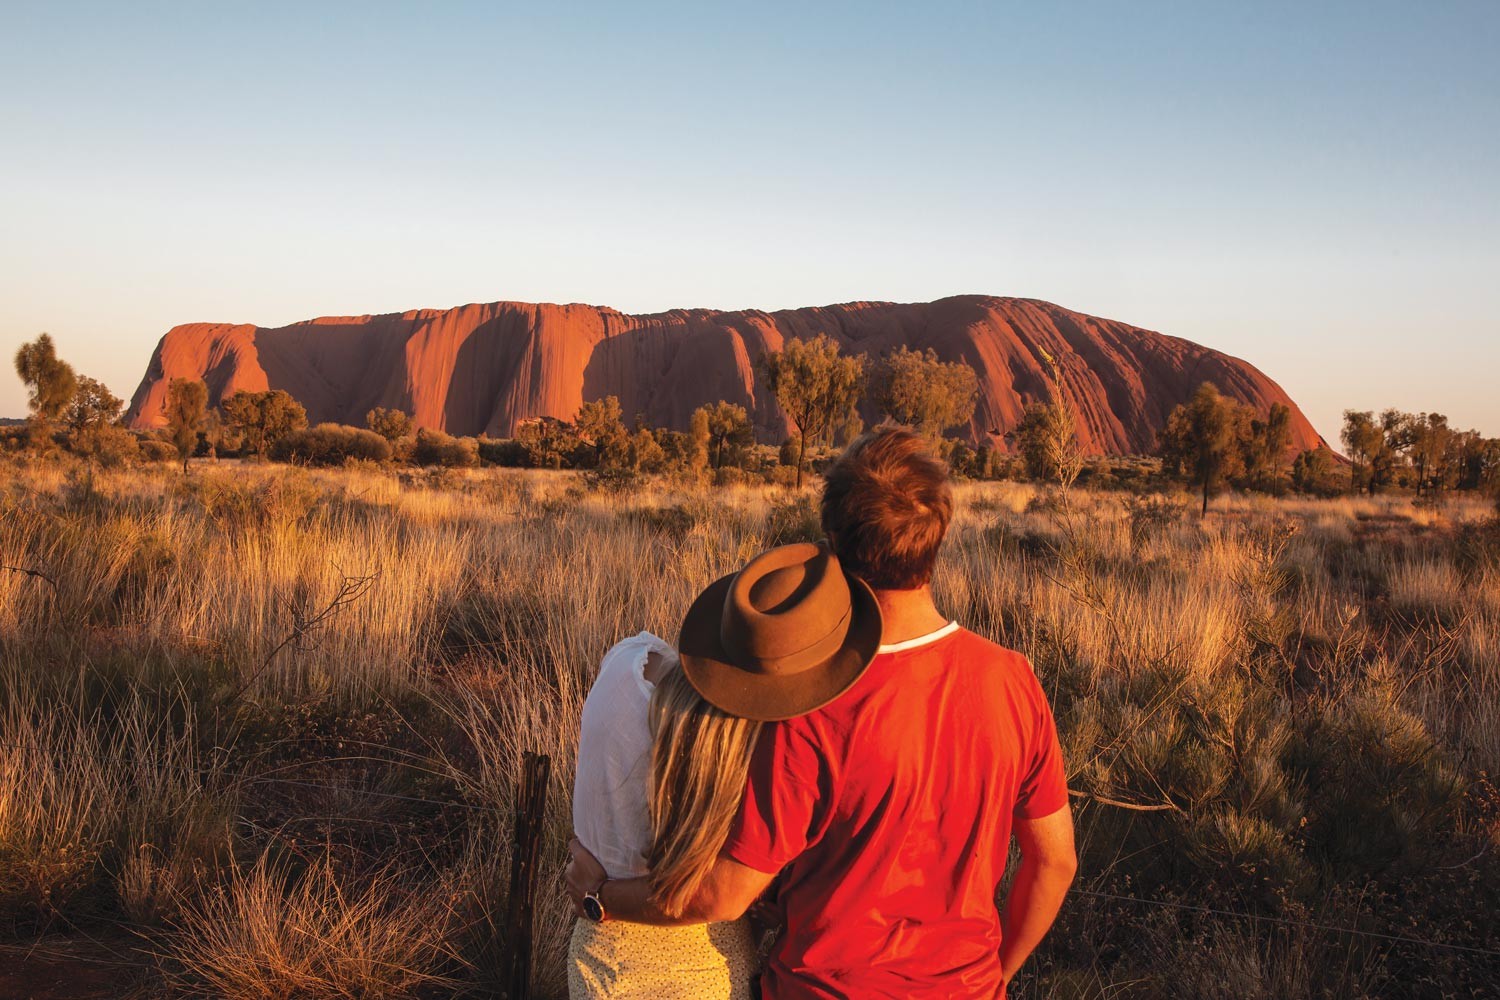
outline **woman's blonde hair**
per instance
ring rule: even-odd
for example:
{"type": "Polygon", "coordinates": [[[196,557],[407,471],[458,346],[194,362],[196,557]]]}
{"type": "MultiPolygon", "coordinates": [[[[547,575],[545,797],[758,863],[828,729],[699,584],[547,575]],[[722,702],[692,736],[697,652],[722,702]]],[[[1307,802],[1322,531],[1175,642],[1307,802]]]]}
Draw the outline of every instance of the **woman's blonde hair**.
{"type": "Polygon", "coordinates": [[[654,837],[649,859],[651,887],[656,902],[670,916],[680,916],[715,863],[745,792],[750,760],[762,723],[731,716],[707,703],[688,682],[679,666],[672,666],[657,684],[651,701],[652,756],[649,807],[654,837]]]}

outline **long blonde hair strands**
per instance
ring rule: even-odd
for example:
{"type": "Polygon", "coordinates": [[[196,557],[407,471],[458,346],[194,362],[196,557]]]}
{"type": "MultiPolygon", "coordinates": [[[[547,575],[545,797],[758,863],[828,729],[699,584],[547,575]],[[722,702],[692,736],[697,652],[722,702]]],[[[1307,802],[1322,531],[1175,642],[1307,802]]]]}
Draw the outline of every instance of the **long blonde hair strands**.
{"type": "Polygon", "coordinates": [[[733,717],[707,703],[688,683],[680,667],[673,666],[657,684],[651,702],[652,758],[649,807],[654,839],[649,858],[651,888],[656,901],[668,915],[680,917],[716,861],[744,795],[751,758],[762,723],[733,717]]]}

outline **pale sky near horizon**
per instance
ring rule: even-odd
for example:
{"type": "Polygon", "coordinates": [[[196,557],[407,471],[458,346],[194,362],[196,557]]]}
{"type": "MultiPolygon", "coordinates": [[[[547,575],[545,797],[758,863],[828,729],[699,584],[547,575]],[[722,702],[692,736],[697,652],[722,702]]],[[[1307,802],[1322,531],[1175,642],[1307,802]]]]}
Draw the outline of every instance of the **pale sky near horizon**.
{"type": "Polygon", "coordinates": [[[1197,341],[1250,361],[1280,383],[1332,441],[1344,408],[1444,411],[1458,425],[1500,436],[1500,3],[677,4],[82,4],[2,2],[0,29],[0,416],[22,416],[26,398],[8,363],[18,344],[48,330],[67,360],[129,399],[159,338],[172,324],[208,320],[278,325],[322,315],[377,313],[503,299],[595,303],[638,313],[682,306],[774,309],[862,299],[918,301],[967,292],[1033,297],[1197,341]]]}

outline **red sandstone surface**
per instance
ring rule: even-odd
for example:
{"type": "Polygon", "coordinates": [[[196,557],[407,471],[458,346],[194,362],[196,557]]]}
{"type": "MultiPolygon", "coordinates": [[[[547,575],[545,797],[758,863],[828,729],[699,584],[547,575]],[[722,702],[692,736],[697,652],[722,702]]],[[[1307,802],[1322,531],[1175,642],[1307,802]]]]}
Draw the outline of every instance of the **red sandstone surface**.
{"type": "Polygon", "coordinates": [[[1047,398],[1044,351],[1059,360],[1064,388],[1079,416],[1081,444],[1092,454],[1149,453],[1168,412],[1205,380],[1263,413],[1276,401],[1291,406],[1294,448],[1315,448],[1321,439],[1284,390],[1250,364],[1188,341],[1034,300],[971,295],[913,304],[863,302],[771,312],[686,309],[636,316],[601,307],[503,302],[383,315],[317,319],[277,328],[222,324],[188,324],[172,328],[160,341],[127,415],[134,428],[161,427],[168,383],[175,377],[203,378],[212,404],[238,390],[284,389],[306,406],[309,419],[363,425],[366,412],[377,406],[405,409],[419,425],[461,435],[511,436],[518,422],[535,415],[571,419],[583,401],[617,395],[627,420],[640,412],[654,425],[685,429],[696,406],[721,399],[746,405],[762,440],[779,441],[787,435],[787,421],[754,373],[754,361],[763,351],[779,349],[785,340],[828,333],[848,350],[873,357],[901,343],[971,365],[979,375],[979,405],[966,435],[972,442],[994,444],[1016,425],[1026,404],[1047,398]]]}

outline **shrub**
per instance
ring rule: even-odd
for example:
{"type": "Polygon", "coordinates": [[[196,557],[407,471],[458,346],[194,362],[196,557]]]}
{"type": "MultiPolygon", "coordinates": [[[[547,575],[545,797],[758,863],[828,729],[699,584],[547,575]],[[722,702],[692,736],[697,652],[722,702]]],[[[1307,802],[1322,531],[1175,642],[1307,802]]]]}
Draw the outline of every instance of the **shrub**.
{"type": "Polygon", "coordinates": [[[626,522],[639,524],[648,530],[668,537],[675,542],[681,542],[705,516],[702,511],[687,503],[664,507],[650,507],[626,510],[623,515],[626,522]]]}
{"type": "Polygon", "coordinates": [[[166,462],[175,462],[178,457],[175,447],[171,444],[153,435],[146,434],[139,437],[139,454],[142,460],[155,463],[166,462]]]}
{"type": "Polygon", "coordinates": [[[530,465],[530,450],[521,442],[514,439],[495,439],[482,436],[477,439],[477,451],[480,461],[485,464],[511,468],[524,468],[530,465]]]}
{"type": "Polygon", "coordinates": [[[351,460],[388,462],[393,454],[391,441],[374,431],[331,423],[322,423],[312,428],[291,432],[273,445],[272,457],[279,460],[300,462],[311,465],[330,466],[341,465],[351,460]]]}
{"type": "Polygon", "coordinates": [[[824,538],[818,506],[811,494],[799,493],[772,500],[767,520],[767,545],[772,546],[801,542],[816,542],[824,538]]]}
{"type": "Polygon", "coordinates": [[[721,487],[740,486],[748,483],[748,478],[745,472],[738,467],[724,466],[715,470],[713,478],[715,487],[721,487]]]}
{"type": "Polygon", "coordinates": [[[769,484],[786,488],[794,488],[796,477],[796,469],[791,466],[778,464],[768,469],[765,475],[766,480],[769,484]]]}
{"type": "Polygon", "coordinates": [[[1188,513],[1189,505],[1181,498],[1158,493],[1145,496],[1128,497],[1123,502],[1129,521],[1132,549],[1137,550],[1147,542],[1161,535],[1166,529],[1182,521],[1188,513]]]}
{"type": "Polygon", "coordinates": [[[798,435],[793,435],[782,442],[778,450],[778,463],[783,466],[794,468],[797,464],[800,447],[800,439],[798,435]]]}
{"type": "Polygon", "coordinates": [[[103,468],[117,468],[128,464],[137,459],[141,450],[136,437],[126,429],[116,426],[109,426],[96,429],[88,439],[86,454],[91,455],[103,468]]]}
{"type": "Polygon", "coordinates": [[[411,461],[418,465],[463,468],[477,466],[479,462],[478,442],[471,438],[456,438],[439,431],[425,428],[418,431],[411,461]]]}
{"type": "Polygon", "coordinates": [[[630,469],[612,468],[591,469],[583,474],[584,484],[589,491],[605,495],[618,496],[624,495],[637,489],[640,483],[640,477],[630,469]]]}
{"type": "Polygon", "coordinates": [[[1340,477],[1336,458],[1327,447],[1302,451],[1294,461],[1292,468],[1292,486],[1299,492],[1316,496],[1331,497],[1344,492],[1346,484],[1340,477]]]}
{"type": "Polygon", "coordinates": [[[398,441],[407,437],[411,434],[413,424],[411,416],[402,410],[377,407],[368,412],[366,419],[368,429],[378,434],[394,445],[398,441]]]}

